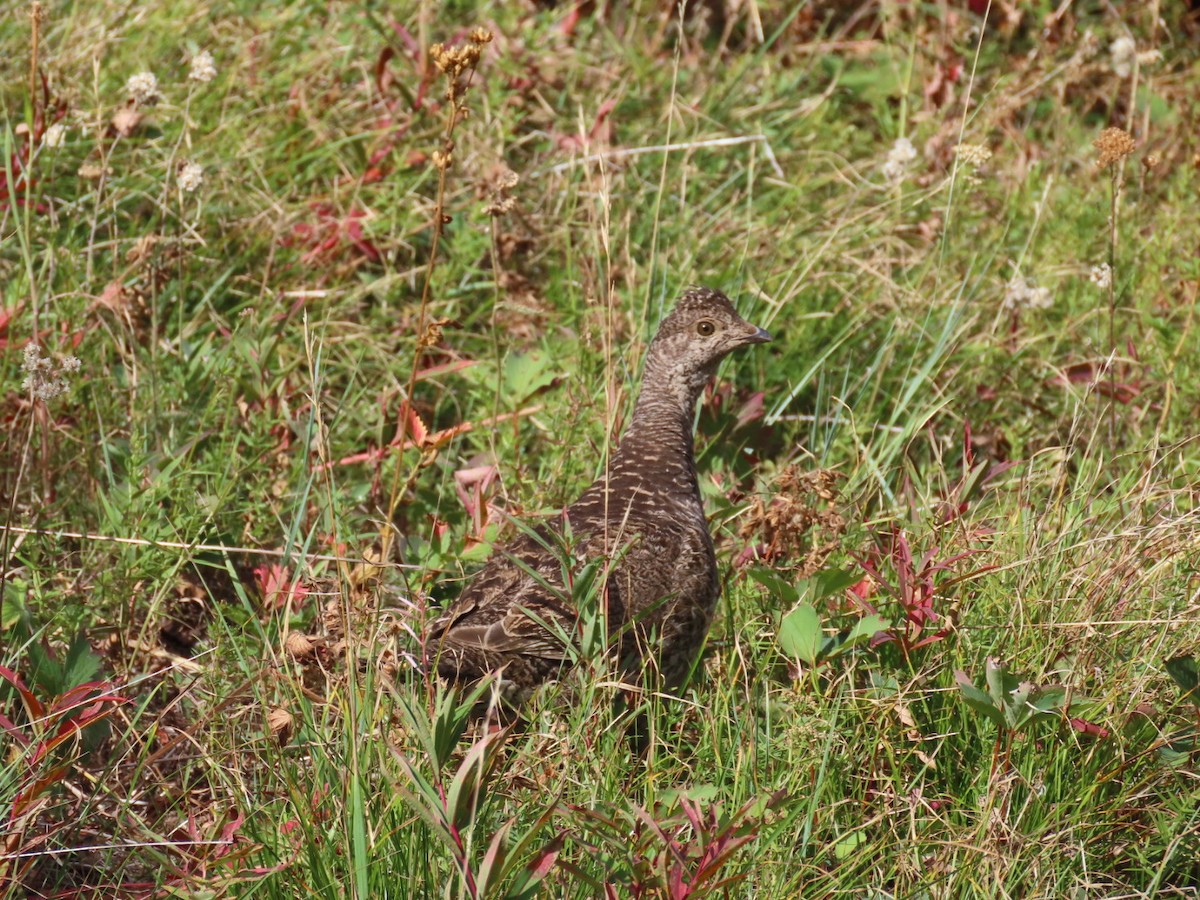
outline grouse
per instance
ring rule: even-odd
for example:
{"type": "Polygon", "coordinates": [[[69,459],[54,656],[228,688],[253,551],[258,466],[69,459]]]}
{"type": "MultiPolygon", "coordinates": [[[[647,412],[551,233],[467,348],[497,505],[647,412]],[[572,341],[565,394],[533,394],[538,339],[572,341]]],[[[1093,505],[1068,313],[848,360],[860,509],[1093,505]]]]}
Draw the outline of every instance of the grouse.
{"type": "Polygon", "coordinates": [[[578,639],[586,624],[577,584],[573,598],[571,558],[600,572],[598,598],[609,640],[626,672],[655,671],[669,689],[685,681],[709,628],[720,590],[716,560],[699,491],[693,448],[694,412],[699,395],[723,358],[738,347],[770,341],[769,333],[743,320],[724,293],[700,287],[688,289],[659,328],[648,349],[642,387],[630,423],[604,474],[553,522],[525,531],[493,556],[454,603],[434,622],[427,648],[439,676],[459,683],[475,682],[493,672],[505,703],[520,703],[542,682],[555,678],[578,657],[578,639]]]}

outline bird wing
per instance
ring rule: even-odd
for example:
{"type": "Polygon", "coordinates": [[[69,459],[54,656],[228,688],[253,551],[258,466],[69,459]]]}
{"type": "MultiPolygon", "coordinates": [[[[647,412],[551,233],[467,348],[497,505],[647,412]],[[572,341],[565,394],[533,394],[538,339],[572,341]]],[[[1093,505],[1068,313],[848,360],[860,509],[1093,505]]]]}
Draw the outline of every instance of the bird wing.
{"type": "Polygon", "coordinates": [[[558,563],[522,547],[513,547],[508,553],[495,556],[448,611],[435,622],[433,629],[436,639],[449,649],[473,649],[499,656],[515,654],[561,660],[568,659],[567,642],[571,640],[577,616],[565,601],[565,590],[561,586],[561,568],[558,563]]]}

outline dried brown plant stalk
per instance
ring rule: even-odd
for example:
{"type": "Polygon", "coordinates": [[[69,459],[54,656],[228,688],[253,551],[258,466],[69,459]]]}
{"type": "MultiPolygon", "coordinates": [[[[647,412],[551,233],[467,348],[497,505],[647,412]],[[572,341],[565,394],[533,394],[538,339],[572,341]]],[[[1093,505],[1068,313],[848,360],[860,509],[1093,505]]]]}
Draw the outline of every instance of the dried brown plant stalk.
{"type": "MultiPolygon", "coordinates": [[[[448,105],[441,147],[433,151],[431,159],[438,172],[438,178],[432,222],[433,232],[419,307],[417,333],[404,401],[411,405],[422,353],[432,342],[439,323],[429,323],[428,310],[432,282],[437,263],[437,255],[444,227],[450,220],[445,211],[446,184],[448,172],[453,162],[455,129],[469,114],[466,99],[485,46],[494,39],[490,31],[477,27],[472,31],[466,44],[456,48],[437,43],[430,47],[429,60],[446,78],[446,97],[448,105]]],[[[397,454],[385,521],[381,537],[381,558],[387,560],[391,556],[393,537],[392,523],[400,500],[411,488],[420,469],[432,461],[426,453],[402,480],[403,454],[397,454]]],[[[408,436],[409,415],[401,415],[396,443],[402,447],[408,436]]]]}
{"type": "MultiPolygon", "coordinates": [[[[1110,397],[1116,397],[1115,380],[1115,361],[1117,349],[1115,333],[1116,303],[1116,253],[1118,237],[1119,198],[1123,181],[1124,162],[1133,152],[1136,146],[1133,137],[1124,129],[1111,127],[1103,130],[1092,144],[1098,153],[1097,167],[1101,169],[1108,168],[1110,173],[1110,207],[1108,253],[1108,263],[1111,274],[1107,287],[1109,307],[1109,353],[1108,372],[1110,383],[1110,397]]],[[[1116,403],[1110,399],[1109,407],[1110,411],[1109,431],[1110,445],[1116,440],[1116,403]]]]}

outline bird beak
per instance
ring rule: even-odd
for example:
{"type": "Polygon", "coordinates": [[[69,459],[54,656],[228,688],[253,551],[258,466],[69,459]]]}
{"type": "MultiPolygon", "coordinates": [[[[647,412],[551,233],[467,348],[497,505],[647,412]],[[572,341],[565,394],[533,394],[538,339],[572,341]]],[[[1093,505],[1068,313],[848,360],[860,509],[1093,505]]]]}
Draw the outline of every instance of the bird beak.
{"type": "Polygon", "coordinates": [[[745,339],[745,343],[755,344],[769,342],[772,340],[770,333],[763,329],[755,326],[750,325],[749,328],[753,329],[745,339]]]}

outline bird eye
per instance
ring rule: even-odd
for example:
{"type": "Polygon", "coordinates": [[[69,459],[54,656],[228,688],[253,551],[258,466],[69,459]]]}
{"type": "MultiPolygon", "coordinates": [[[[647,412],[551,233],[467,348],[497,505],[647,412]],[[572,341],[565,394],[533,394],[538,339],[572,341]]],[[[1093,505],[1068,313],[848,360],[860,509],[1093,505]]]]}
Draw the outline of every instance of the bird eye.
{"type": "Polygon", "coordinates": [[[697,324],[696,329],[701,336],[709,336],[713,335],[715,331],[715,324],[709,320],[702,320],[697,324]]]}

